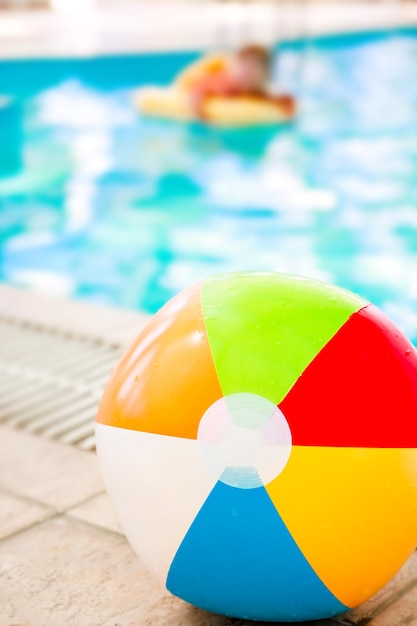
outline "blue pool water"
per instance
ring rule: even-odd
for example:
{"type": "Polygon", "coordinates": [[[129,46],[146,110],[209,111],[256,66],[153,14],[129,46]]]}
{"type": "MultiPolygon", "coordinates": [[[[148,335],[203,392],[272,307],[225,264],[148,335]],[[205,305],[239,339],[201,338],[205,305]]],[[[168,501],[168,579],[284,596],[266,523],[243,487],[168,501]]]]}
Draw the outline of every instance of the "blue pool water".
{"type": "Polygon", "coordinates": [[[0,61],[0,280],[91,300],[154,312],[176,292],[192,282],[213,273],[240,269],[277,270],[317,277],[358,292],[383,308],[415,342],[417,333],[417,32],[404,31],[298,42],[282,47],[275,64],[275,77],[283,89],[290,89],[299,99],[300,113],[296,123],[281,129],[225,131],[140,118],[132,106],[132,89],[139,84],[168,82],[194,54],[132,56],[84,60],[0,61]]]}

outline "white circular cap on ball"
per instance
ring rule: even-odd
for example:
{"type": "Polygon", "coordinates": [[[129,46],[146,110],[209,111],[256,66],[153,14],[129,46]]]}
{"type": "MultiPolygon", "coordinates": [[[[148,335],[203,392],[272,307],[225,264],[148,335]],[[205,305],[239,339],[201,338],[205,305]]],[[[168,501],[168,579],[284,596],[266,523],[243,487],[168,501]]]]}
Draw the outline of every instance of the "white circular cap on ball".
{"type": "Polygon", "coordinates": [[[199,425],[198,436],[203,456],[210,470],[225,484],[244,489],[256,488],[267,484],[279,475],[287,464],[291,452],[292,438],[288,422],[280,409],[270,401],[258,395],[250,393],[235,393],[222,398],[213,403],[204,414],[199,425]]]}

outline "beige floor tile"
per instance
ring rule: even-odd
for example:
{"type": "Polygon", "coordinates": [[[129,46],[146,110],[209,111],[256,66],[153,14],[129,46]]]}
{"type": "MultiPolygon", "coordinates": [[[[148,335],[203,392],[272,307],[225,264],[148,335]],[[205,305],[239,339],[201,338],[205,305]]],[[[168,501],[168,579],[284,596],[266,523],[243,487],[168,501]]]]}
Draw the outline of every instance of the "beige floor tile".
{"type": "Polygon", "coordinates": [[[45,519],[53,514],[53,509],[34,503],[22,498],[6,493],[0,491],[0,540],[21,530],[45,519]]]}
{"type": "MultiPolygon", "coordinates": [[[[167,596],[161,604],[154,607],[147,614],[140,605],[132,610],[114,617],[106,621],[102,626],[212,626],[232,626],[234,623],[237,626],[255,626],[253,622],[252,623],[235,620],[206,612],[191,606],[173,597],[167,596]]],[[[261,623],[257,622],[256,626],[264,626],[261,623]]]]}
{"type": "Polygon", "coordinates": [[[150,319],[150,317],[142,314],[135,314],[132,320],[126,319],[124,322],[121,318],[117,326],[108,330],[105,338],[107,342],[122,346],[123,348],[127,348],[134,340],[150,319]]]}
{"type": "Polygon", "coordinates": [[[158,621],[146,621],[154,610],[163,611],[167,596],[154,582],[121,536],[97,529],[73,519],[62,517],[48,521],[0,543],[0,603],[2,607],[0,619],[1,626],[98,626],[140,604],[144,620],[139,624],[152,623],[157,625],[158,621]],[[9,615],[13,622],[4,622],[2,615],[9,615]]]}
{"type": "Polygon", "coordinates": [[[141,329],[149,317],[139,312],[107,306],[101,306],[87,302],[39,293],[10,286],[0,282],[0,315],[31,324],[36,324],[67,333],[94,338],[111,342],[119,343],[119,335],[126,343],[126,327],[130,333],[129,338],[141,329]]]}
{"type": "MultiPolygon", "coordinates": [[[[383,609],[391,604],[411,586],[417,585],[417,552],[414,552],[408,561],[385,587],[369,600],[349,613],[349,620],[354,624],[359,624],[368,617],[382,611],[383,609]]],[[[374,624],[373,620],[371,623],[374,624]]]]}
{"type": "Polygon", "coordinates": [[[33,499],[42,504],[61,510],[74,506],[95,495],[104,491],[95,455],[11,429],[0,425],[0,489],[33,499]]]}
{"type": "Polygon", "coordinates": [[[117,519],[115,511],[111,501],[107,494],[101,494],[68,511],[69,516],[85,521],[91,524],[105,528],[113,532],[124,534],[117,519]]]}
{"type": "MultiPolygon", "coordinates": [[[[47,521],[15,536],[0,542],[0,584],[1,626],[228,626],[237,624],[237,620],[214,615],[190,606],[167,593],[159,584],[155,583],[122,537],[65,516],[47,521]]],[[[316,622],[314,626],[332,626],[335,622],[316,622]]],[[[245,623],[238,620],[239,626],[253,626],[250,622],[245,623]]]]}
{"type": "Polygon", "coordinates": [[[417,626],[417,586],[413,586],[406,594],[402,596],[395,602],[383,610],[370,620],[366,622],[367,626],[417,626]]]}
{"type": "MultiPolygon", "coordinates": [[[[274,626],[279,624],[268,622],[256,622],[230,618],[212,614],[189,605],[181,601],[174,597],[164,596],[163,600],[159,605],[153,606],[151,610],[146,613],[141,605],[134,609],[113,617],[105,622],[102,626],[274,626]]],[[[333,620],[319,620],[321,621],[298,622],[297,626],[339,626],[340,622],[333,620]]],[[[279,626],[294,626],[294,623],[290,624],[280,623],[279,626]]]]}

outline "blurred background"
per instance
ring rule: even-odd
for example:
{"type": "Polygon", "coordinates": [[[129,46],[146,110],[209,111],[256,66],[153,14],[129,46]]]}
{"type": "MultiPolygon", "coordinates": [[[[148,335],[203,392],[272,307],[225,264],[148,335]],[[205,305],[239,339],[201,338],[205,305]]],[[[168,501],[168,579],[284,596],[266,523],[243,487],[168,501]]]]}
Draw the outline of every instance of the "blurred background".
{"type": "Polygon", "coordinates": [[[236,270],[274,270],[314,277],[351,289],[380,306],[417,343],[417,4],[412,0],[367,0],[346,2],[302,0],[216,1],[136,0],[0,0],[0,279],[11,285],[153,313],[180,289],[211,274],[236,270]],[[230,51],[250,43],[265,45],[273,55],[272,78],[275,90],[291,94],[297,99],[298,115],[288,124],[236,129],[200,123],[182,123],[141,115],[134,103],[135,90],[147,85],[169,85],[183,68],[203,54],[219,50],[230,51]]]}

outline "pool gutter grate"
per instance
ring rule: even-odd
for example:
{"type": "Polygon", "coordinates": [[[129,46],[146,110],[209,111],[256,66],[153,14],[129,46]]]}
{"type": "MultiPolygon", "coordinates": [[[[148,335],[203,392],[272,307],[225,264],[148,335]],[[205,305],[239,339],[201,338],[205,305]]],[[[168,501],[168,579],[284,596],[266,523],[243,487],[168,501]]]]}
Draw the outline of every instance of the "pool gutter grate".
{"type": "Polygon", "coordinates": [[[94,424],[97,407],[105,385],[122,352],[121,347],[43,327],[37,326],[0,316],[0,423],[86,450],[95,450],[94,424]]]}

